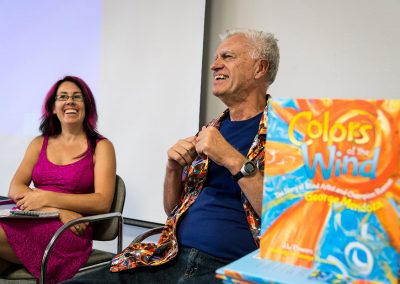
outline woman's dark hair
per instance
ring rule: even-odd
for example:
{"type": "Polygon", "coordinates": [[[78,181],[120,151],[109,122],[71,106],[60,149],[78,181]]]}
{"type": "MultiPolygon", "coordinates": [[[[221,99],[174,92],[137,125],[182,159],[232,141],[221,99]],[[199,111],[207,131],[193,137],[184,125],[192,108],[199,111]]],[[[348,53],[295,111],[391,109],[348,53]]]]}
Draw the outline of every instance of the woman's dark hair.
{"type": "Polygon", "coordinates": [[[61,125],[57,116],[53,113],[56,96],[58,89],[63,82],[71,82],[78,86],[81,91],[84,98],[85,111],[85,115],[83,123],[83,127],[87,137],[93,149],[95,149],[97,140],[102,137],[97,131],[97,113],[95,99],[89,87],[81,78],[74,76],[66,76],[59,80],[51,87],[46,96],[43,104],[41,122],[39,129],[44,136],[53,136],[61,133],[61,125]]]}

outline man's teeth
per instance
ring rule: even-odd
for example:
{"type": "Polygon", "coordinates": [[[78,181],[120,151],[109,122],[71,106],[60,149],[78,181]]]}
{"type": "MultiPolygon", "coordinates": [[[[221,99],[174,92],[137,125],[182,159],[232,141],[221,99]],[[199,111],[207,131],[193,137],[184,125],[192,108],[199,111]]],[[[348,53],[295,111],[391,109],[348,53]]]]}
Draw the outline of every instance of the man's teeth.
{"type": "Polygon", "coordinates": [[[216,75],[215,78],[215,80],[224,80],[228,78],[228,76],[220,74],[221,75],[216,75]]]}

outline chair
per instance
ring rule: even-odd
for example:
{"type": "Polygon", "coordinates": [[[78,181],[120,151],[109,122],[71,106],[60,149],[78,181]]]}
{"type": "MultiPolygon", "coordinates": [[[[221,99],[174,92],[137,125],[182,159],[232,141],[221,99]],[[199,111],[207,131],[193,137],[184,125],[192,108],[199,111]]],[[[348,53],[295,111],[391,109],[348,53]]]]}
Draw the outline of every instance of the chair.
{"type": "Polygon", "coordinates": [[[133,241],[133,242],[137,243],[141,243],[141,242],[149,237],[150,237],[154,235],[161,234],[164,228],[164,226],[159,226],[148,230],[137,236],[133,241]]]}
{"type": "MultiPolygon", "coordinates": [[[[42,261],[39,283],[45,283],[46,279],[46,274],[45,274],[48,258],[48,257],[55,242],[60,235],[71,227],[77,224],[86,222],[93,223],[93,240],[102,241],[107,241],[114,240],[117,236],[117,250],[118,252],[122,250],[122,230],[123,220],[122,213],[124,205],[126,192],[125,183],[117,174],[116,179],[115,193],[111,208],[109,213],[90,216],[79,218],[68,222],[58,229],[50,241],[44,253],[42,261]]],[[[11,279],[20,282],[24,279],[23,283],[36,283],[36,279],[21,265],[13,265],[0,276],[0,282],[12,283],[11,279]]],[[[78,272],[83,272],[97,268],[104,265],[108,264],[114,255],[113,253],[93,249],[87,262],[78,272]]]]}

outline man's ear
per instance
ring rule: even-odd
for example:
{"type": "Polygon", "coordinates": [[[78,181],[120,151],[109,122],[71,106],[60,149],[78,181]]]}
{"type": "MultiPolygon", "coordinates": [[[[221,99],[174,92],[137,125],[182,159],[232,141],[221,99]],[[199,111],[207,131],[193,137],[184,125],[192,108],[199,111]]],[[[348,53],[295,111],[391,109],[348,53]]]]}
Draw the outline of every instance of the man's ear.
{"type": "Polygon", "coordinates": [[[260,59],[256,64],[255,75],[255,79],[259,79],[267,75],[269,66],[269,63],[265,60],[260,59]]]}

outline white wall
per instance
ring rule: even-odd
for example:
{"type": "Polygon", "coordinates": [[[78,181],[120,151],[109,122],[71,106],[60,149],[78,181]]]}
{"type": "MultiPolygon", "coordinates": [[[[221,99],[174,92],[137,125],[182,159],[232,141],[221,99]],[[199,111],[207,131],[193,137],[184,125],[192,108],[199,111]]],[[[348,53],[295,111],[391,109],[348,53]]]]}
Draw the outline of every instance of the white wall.
{"type": "Polygon", "coordinates": [[[125,180],[127,191],[124,216],[145,221],[164,223],[166,216],[163,209],[163,182],[168,148],[179,139],[193,135],[198,131],[201,83],[201,72],[205,7],[205,1],[190,1],[182,0],[154,1],[108,0],[103,2],[103,26],[100,74],[99,126],[100,131],[114,143],[117,156],[117,171],[125,180]]]}
{"type": "MultiPolygon", "coordinates": [[[[400,68],[400,1],[396,0],[338,0],[334,1],[322,0],[281,0],[277,1],[267,0],[220,0],[207,2],[210,6],[209,33],[206,50],[209,54],[207,65],[211,65],[215,50],[219,43],[218,34],[229,28],[252,28],[265,30],[274,33],[279,40],[281,62],[276,81],[270,88],[269,93],[274,97],[304,97],[361,98],[400,98],[399,86],[400,68]]],[[[225,108],[219,100],[211,95],[210,75],[202,80],[206,90],[203,94],[205,122],[214,117],[225,108]]]]}

